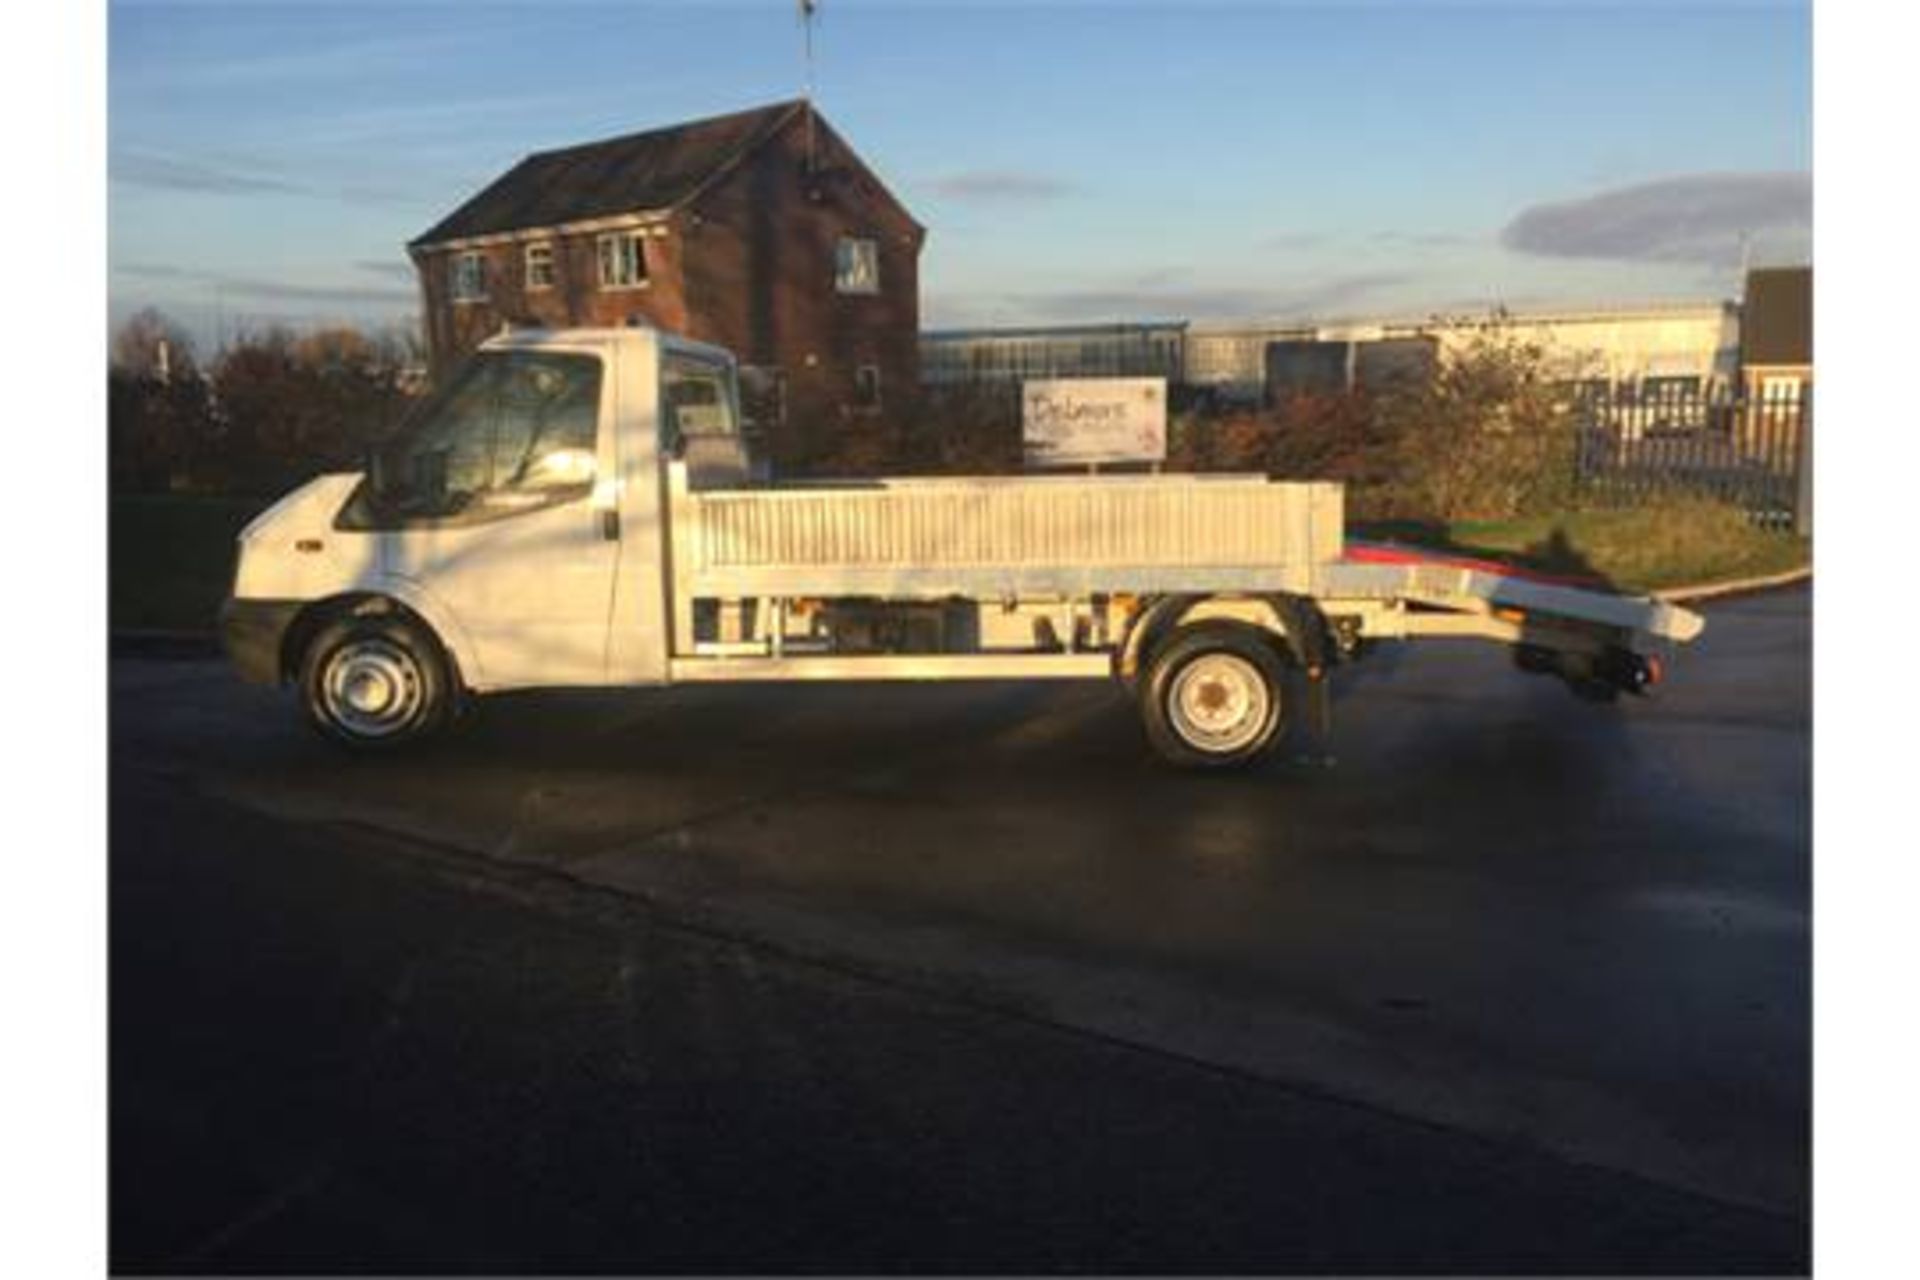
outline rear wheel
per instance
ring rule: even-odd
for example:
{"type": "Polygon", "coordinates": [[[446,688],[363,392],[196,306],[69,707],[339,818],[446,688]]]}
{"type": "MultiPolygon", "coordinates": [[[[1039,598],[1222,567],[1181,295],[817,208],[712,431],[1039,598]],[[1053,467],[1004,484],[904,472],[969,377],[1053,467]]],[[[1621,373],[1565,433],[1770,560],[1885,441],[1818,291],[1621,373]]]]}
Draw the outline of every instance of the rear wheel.
{"type": "Polygon", "coordinates": [[[1285,723],[1284,664],[1266,637],[1251,627],[1205,623],[1177,632],[1153,657],[1140,689],[1143,717],[1150,742],[1165,759],[1183,767],[1213,769],[1240,766],[1260,757],[1276,743],[1285,723]]]}
{"type": "Polygon", "coordinates": [[[425,629],[395,614],[346,616],[323,627],[308,646],[303,660],[301,680],[304,707],[310,722],[326,737],[354,748],[374,750],[393,749],[429,736],[447,721],[452,699],[446,664],[437,643],[425,629]]]}

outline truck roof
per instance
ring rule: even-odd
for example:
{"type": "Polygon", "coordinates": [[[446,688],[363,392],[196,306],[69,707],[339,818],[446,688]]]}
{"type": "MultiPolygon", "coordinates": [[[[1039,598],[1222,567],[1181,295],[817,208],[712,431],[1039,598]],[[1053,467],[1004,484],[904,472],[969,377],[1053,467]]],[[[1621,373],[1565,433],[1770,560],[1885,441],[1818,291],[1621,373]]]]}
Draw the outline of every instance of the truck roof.
{"type": "Polygon", "coordinates": [[[646,325],[552,328],[521,326],[505,330],[481,344],[480,350],[494,350],[524,347],[565,346],[572,344],[609,343],[619,346],[659,345],[669,351],[717,360],[732,365],[735,358],[728,349],[646,325]]]}

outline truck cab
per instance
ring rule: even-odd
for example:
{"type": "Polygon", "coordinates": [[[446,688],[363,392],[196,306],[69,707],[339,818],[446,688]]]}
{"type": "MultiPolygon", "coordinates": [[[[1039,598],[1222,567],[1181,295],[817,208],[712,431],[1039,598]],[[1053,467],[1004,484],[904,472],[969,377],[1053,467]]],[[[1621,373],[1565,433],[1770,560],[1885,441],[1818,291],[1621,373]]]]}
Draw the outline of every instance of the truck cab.
{"type": "Polygon", "coordinates": [[[342,654],[317,691],[364,732],[402,732],[423,700],[425,676],[379,624],[410,621],[432,636],[446,677],[475,692],[550,685],[646,684],[666,678],[665,605],[658,568],[663,552],[663,457],[684,458],[701,483],[745,484],[753,465],[740,422],[734,361],[724,350],[643,327],[606,330],[506,333],[489,341],[417,408],[360,473],[321,476],[277,502],[242,530],[233,592],[223,619],[229,649],[244,675],[270,682],[295,677],[323,619],[358,618],[369,639],[342,654]]]}

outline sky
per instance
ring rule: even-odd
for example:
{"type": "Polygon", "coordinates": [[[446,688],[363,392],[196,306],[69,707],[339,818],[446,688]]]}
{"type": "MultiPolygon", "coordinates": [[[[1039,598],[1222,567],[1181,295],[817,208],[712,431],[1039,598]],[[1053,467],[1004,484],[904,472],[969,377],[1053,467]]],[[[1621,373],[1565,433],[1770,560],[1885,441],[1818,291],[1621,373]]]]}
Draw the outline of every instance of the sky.
{"type": "MultiPolygon", "coordinates": [[[[930,230],[921,263],[922,322],[927,328],[1153,319],[1346,319],[1736,296],[1740,266],[1811,261],[1811,14],[1792,0],[1675,0],[1643,5],[1566,0],[1201,0],[1197,2],[818,0],[813,78],[817,105],[930,230]]],[[[210,346],[250,326],[399,323],[419,310],[404,244],[527,153],[796,97],[805,81],[796,0],[112,0],[109,10],[109,321],[158,305],[210,346]]]]}

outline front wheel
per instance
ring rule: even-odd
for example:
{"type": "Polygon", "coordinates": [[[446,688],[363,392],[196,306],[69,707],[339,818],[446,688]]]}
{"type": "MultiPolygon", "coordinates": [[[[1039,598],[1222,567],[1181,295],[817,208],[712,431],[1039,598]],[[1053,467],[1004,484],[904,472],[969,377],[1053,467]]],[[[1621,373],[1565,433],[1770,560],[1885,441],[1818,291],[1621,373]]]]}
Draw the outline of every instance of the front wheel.
{"type": "Polygon", "coordinates": [[[1164,758],[1181,767],[1208,769],[1229,768],[1247,764],[1271,749],[1285,726],[1284,667],[1273,646],[1259,632],[1244,626],[1205,624],[1181,630],[1153,658],[1140,689],[1143,716],[1149,741],[1164,758]]]}
{"type": "Polygon", "coordinates": [[[449,715],[452,699],[447,667],[436,641],[424,629],[398,615],[346,616],[324,627],[307,648],[302,667],[301,686],[306,717],[324,736],[350,747],[371,750],[390,749],[425,738],[443,726],[449,715]]]}

